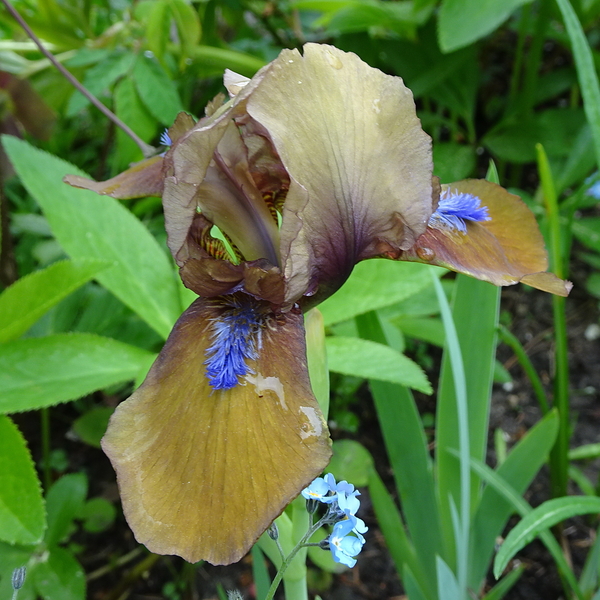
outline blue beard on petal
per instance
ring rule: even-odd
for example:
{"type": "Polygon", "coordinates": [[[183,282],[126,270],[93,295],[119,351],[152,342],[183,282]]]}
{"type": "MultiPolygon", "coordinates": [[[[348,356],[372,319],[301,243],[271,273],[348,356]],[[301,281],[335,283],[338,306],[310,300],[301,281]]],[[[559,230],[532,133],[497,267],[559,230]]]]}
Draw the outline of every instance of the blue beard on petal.
{"type": "Polygon", "coordinates": [[[480,200],[478,197],[468,193],[460,193],[455,191],[445,190],[440,197],[439,203],[435,212],[431,215],[428,226],[436,229],[457,230],[464,234],[467,234],[466,221],[481,222],[490,220],[488,208],[480,205],[480,200]]]}
{"type": "Polygon", "coordinates": [[[216,390],[231,389],[240,383],[239,378],[252,373],[252,369],[246,364],[247,360],[257,360],[260,347],[260,330],[264,316],[259,309],[255,300],[249,297],[245,299],[238,297],[222,297],[219,303],[224,309],[220,315],[211,320],[211,339],[212,343],[206,350],[207,359],[204,363],[206,367],[206,375],[212,388],[216,390]]]}

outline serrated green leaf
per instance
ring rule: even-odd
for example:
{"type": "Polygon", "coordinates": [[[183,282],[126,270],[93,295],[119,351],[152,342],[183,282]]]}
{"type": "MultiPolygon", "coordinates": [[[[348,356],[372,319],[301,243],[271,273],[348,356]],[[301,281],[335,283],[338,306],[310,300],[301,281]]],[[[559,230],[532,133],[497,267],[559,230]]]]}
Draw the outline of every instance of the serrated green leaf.
{"type": "Polygon", "coordinates": [[[48,519],[48,526],[44,540],[47,546],[53,546],[64,540],[69,533],[74,520],[82,512],[88,488],[87,479],[83,473],[66,474],[55,482],[47,493],[46,500],[46,507],[48,519]]]}
{"type": "Polygon", "coordinates": [[[18,340],[0,345],[0,412],[15,412],[34,409],[76,399],[92,392],[115,384],[133,380],[141,369],[145,368],[152,354],[148,352],[126,344],[91,334],[74,333],[54,335],[42,338],[33,338],[18,340]]]}
{"type": "Polygon", "coordinates": [[[169,0],[156,0],[156,1],[145,3],[148,8],[146,16],[146,27],[145,36],[147,45],[157,58],[162,61],[169,37],[171,21],[169,17],[169,0]]]}
{"type": "Polygon", "coordinates": [[[35,544],[41,541],[46,525],[44,506],[39,479],[36,474],[34,465],[24,439],[18,429],[8,417],[1,415],[0,420],[0,495],[0,539],[13,544],[35,544]]]}
{"type": "Polygon", "coordinates": [[[520,550],[538,536],[542,532],[566,519],[579,515],[600,513],[600,498],[587,496],[570,496],[553,499],[545,502],[530,512],[510,531],[496,556],[494,563],[494,573],[496,577],[500,575],[512,557],[520,550]]]}
{"type": "Polygon", "coordinates": [[[171,126],[177,115],[183,108],[176,86],[163,69],[158,63],[144,56],[140,56],[137,61],[133,70],[133,77],[135,85],[141,99],[150,113],[161,123],[166,126],[171,126]]]}
{"type": "Polygon", "coordinates": [[[443,52],[450,52],[463,47],[489,34],[506,20],[518,7],[532,0],[504,0],[500,2],[496,0],[443,0],[440,10],[438,21],[438,27],[439,45],[443,52]]]}
{"type": "Polygon", "coordinates": [[[199,43],[201,36],[201,26],[197,10],[191,5],[184,0],[171,0],[170,5],[170,9],[174,17],[181,43],[181,51],[180,67],[184,67],[195,46],[199,43]]]}
{"type": "Polygon", "coordinates": [[[431,393],[432,389],[430,384],[421,368],[407,357],[388,346],[367,340],[356,338],[335,336],[326,338],[327,353],[329,369],[338,373],[400,384],[427,393],[431,393]]]}
{"type": "MultiPolygon", "coordinates": [[[[124,78],[115,85],[114,95],[115,111],[118,117],[130,127],[143,141],[148,142],[155,136],[158,124],[156,120],[150,113],[140,99],[136,90],[135,84],[131,78],[124,78]]],[[[125,169],[131,162],[141,161],[144,157],[140,149],[134,141],[120,129],[117,129],[117,151],[112,159],[115,170],[125,169]]]]}
{"type": "Polygon", "coordinates": [[[60,547],[54,547],[45,562],[40,562],[35,571],[34,584],[39,594],[46,600],[85,600],[86,590],[85,574],[80,564],[70,552],[60,547]]]}
{"type": "MultiPolygon", "coordinates": [[[[132,68],[136,55],[131,52],[116,51],[114,54],[88,70],[83,80],[83,84],[86,89],[95,96],[98,97],[114,83],[119,78],[132,68]]],[[[66,112],[66,117],[71,117],[90,104],[89,100],[83,96],[80,92],[75,91],[69,100],[66,112]]]]}
{"type": "Polygon", "coordinates": [[[17,281],[0,295],[0,343],[16,339],[24,333],[46,312],[109,265],[108,261],[91,259],[75,261],[61,261],[41,270],[30,274],[17,281]]]}
{"type": "Polygon", "coordinates": [[[29,192],[41,206],[58,241],[71,258],[109,260],[113,266],[99,273],[97,280],[141,317],[165,339],[182,310],[172,266],[166,254],[142,223],[117,201],[107,196],[100,196],[90,191],[73,188],[63,183],[62,179],[66,174],[87,175],[74,166],[11,136],[3,136],[3,144],[18,175],[29,192]]]}
{"type": "MultiPolygon", "coordinates": [[[[415,263],[397,262],[384,259],[375,259],[359,263],[354,269],[350,277],[338,292],[318,306],[323,315],[326,326],[346,320],[369,311],[392,305],[419,292],[424,288],[431,285],[430,266],[415,263]]],[[[440,275],[446,271],[437,269],[440,275]]]]}

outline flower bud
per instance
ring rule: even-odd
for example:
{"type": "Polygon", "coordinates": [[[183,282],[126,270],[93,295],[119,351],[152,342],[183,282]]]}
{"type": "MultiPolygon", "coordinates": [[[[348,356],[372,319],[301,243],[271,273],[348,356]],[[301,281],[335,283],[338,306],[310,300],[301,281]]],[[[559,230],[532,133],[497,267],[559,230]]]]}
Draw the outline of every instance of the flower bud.
{"type": "Polygon", "coordinates": [[[12,586],[14,590],[18,590],[22,588],[25,579],[26,573],[26,568],[27,567],[24,566],[14,569],[12,576],[12,586]]]}

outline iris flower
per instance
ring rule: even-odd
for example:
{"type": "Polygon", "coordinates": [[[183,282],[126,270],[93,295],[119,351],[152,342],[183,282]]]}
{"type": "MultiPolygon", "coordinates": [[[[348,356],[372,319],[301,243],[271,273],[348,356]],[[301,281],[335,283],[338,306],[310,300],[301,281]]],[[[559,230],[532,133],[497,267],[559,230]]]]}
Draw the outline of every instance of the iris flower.
{"type": "Polygon", "coordinates": [[[105,183],[69,176],[67,182],[118,198],[162,195],[169,248],[185,285],[200,296],[179,319],[143,384],[115,411],[102,445],[116,470],[126,517],[137,539],[154,552],[225,565],[240,559],[286,505],[326,467],[331,453],[327,427],[312,392],[308,376],[302,314],[335,292],[346,280],[357,262],[374,257],[435,263],[501,285],[523,282],[565,296],[569,285],[547,272],[546,253],[534,217],[518,197],[487,181],[465,181],[442,187],[432,175],[431,141],[421,128],[412,95],[400,79],[370,68],[355,55],[325,45],[307,44],[302,51],[286,50],[249,80],[227,72],[228,102],[215,98],[200,121],[181,113],[162,141],[170,147],[163,155],[146,160],[105,183]]]}

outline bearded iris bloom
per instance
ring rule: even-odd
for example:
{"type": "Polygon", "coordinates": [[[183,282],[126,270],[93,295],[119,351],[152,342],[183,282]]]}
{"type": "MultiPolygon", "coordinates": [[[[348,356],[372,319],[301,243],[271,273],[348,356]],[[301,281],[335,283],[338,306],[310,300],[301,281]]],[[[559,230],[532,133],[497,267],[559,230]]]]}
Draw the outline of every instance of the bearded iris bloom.
{"type": "Polygon", "coordinates": [[[326,467],[331,453],[327,428],[308,380],[302,313],[334,293],[347,279],[356,263],[374,256],[439,264],[502,286],[522,282],[566,296],[569,286],[548,272],[542,239],[532,214],[517,197],[486,181],[466,181],[441,187],[432,174],[431,143],[416,115],[413,97],[400,78],[385,75],[353,55],[325,45],[307,44],[302,52],[287,50],[250,80],[229,73],[225,78],[231,100],[215,99],[199,121],[181,113],[163,141],[169,150],[103,183],[70,176],[67,182],[118,198],[162,195],[169,248],[185,285],[200,296],[180,318],[143,384],[114,413],[102,446],[116,469],[126,517],[138,540],[154,552],[225,565],[239,559],[293,498],[326,467]]]}

